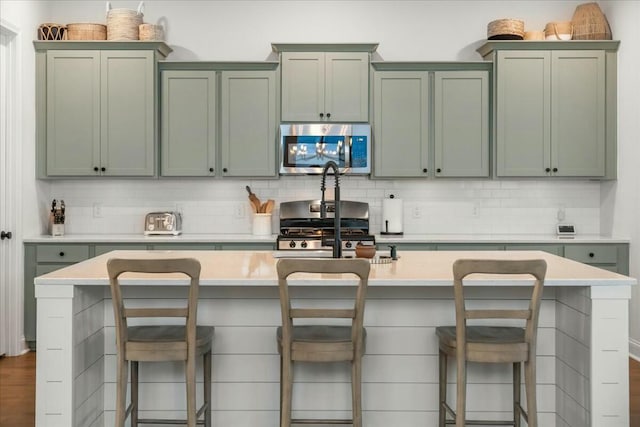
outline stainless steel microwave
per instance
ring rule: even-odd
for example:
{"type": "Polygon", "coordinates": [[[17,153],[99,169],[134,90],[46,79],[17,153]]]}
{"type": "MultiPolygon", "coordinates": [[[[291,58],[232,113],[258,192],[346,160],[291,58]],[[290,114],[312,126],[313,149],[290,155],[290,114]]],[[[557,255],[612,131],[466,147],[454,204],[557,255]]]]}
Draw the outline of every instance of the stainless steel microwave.
{"type": "Polygon", "coordinates": [[[308,174],[321,174],[323,167],[329,160],[337,163],[342,174],[369,174],[371,170],[371,128],[369,124],[339,124],[319,123],[317,124],[281,124],[280,129],[280,174],[285,175],[308,174]]]}

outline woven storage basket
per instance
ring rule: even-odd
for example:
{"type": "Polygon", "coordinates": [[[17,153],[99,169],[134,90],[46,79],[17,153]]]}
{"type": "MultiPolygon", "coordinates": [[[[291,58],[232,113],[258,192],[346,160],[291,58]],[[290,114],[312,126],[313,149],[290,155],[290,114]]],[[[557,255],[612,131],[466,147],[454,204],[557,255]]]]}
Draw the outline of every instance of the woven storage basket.
{"type": "Polygon", "coordinates": [[[66,28],[64,25],[53,23],[42,23],[38,28],[38,40],[61,40],[65,39],[66,28]]]}
{"type": "Polygon", "coordinates": [[[102,24],[88,23],[72,23],[67,25],[67,40],[106,40],[107,32],[106,26],[102,24]]]}
{"type": "Polygon", "coordinates": [[[164,31],[162,26],[158,25],[144,23],[139,26],[139,40],[145,40],[164,41],[164,31]]]}
{"type": "Polygon", "coordinates": [[[574,32],[573,39],[578,40],[612,40],[611,29],[605,16],[596,2],[582,4],[577,6],[572,19],[572,23],[574,28],[574,32]]]}
{"type": "Polygon", "coordinates": [[[139,3],[138,10],[124,9],[111,9],[111,5],[107,1],[107,40],[139,40],[139,27],[142,23],[143,19],[143,13],[142,13],[144,2],[139,3]]]}
{"type": "Polygon", "coordinates": [[[490,40],[522,40],[524,36],[524,21],[515,19],[500,19],[490,22],[487,26],[487,38],[490,40]]]}
{"type": "Polygon", "coordinates": [[[559,21],[555,22],[551,22],[546,24],[545,29],[545,36],[546,40],[571,40],[573,37],[573,26],[570,21],[559,21]]]}

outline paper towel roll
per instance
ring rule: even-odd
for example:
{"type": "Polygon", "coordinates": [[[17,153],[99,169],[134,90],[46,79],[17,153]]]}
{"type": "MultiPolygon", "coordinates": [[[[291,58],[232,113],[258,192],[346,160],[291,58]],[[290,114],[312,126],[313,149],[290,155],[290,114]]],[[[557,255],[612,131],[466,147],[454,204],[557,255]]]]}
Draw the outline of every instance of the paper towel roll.
{"type": "Polygon", "coordinates": [[[382,234],[402,234],[403,230],[403,203],[402,199],[394,198],[387,198],[382,200],[382,234]]]}

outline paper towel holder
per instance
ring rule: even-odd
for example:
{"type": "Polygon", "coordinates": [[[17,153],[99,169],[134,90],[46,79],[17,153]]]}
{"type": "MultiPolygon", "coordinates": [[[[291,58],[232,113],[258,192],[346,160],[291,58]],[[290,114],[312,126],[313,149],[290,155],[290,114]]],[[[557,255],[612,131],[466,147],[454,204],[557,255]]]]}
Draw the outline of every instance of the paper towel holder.
{"type": "MultiPolygon", "coordinates": [[[[383,235],[393,235],[398,236],[403,235],[403,231],[396,232],[392,232],[388,231],[389,227],[389,222],[388,220],[384,220],[383,229],[380,234],[383,235]]],[[[396,197],[392,193],[388,198],[392,199],[396,197]]]]}

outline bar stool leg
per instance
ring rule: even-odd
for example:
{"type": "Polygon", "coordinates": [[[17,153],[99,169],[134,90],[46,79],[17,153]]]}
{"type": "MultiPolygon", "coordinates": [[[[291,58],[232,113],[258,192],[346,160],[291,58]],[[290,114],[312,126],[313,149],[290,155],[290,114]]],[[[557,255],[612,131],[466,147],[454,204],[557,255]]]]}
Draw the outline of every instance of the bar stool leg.
{"type": "Polygon", "coordinates": [[[128,361],[119,356],[117,370],[117,379],[116,406],[116,427],[124,427],[126,412],[126,399],[127,391],[128,361]]]}
{"type": "Polygon", "coordinates": [[[204,354],[204,398],[206,406],[205,413],[204,412],[205,427],[211,427],[212,419],[212,406],[211,401],[212,391],[212,353],[213,352],[209,351],[204,354]]]}
{"type": "Polygon", "coordinates": [[[520,427],[521,425],[521,363],[513,363],[513,407],[514,427],[520,427]]]}
{"type": "Polygon", "coordinates": [[[362,427],[362,419],[361,396],[361,358],[356,356],[354,360],[351,362],[352,366],[352,419],[353,427],[362,427]]]}
{"type": "Polygon", "coordinates": [[[528,427],[538,427],[537,409],[536,390],[536,370],[535,355],[533,355],[524,363],[525,379],[525,385],[527,404],[527,423],[528,427]]]}
{"type": "Polygon", "coordinates": [[[439,352],[439,420],[438,427],[445,427],[446,423],[446,415],[445,406],[446,400],[447,378],[447,356],[441,349],[439,352]]]}
{"type": "Polygon", "coordinates": [[[464,354],[457,354],[457,386],[456,413],[455,422],[456,427],[465,427],[466,422],[466,362],[464,354]]]}
{"type": "Polygon", "coordinates": [[[136,361],[131,361],[131,402],[132,406],[131,413],[131,427],[138,427],[138,420],[139,386],[139,363],[136,361]]]}
{"type": "MultiPolygon", "coordinates": [[[[281,374],[281,391],[282,395],[281,410],[281,427],[290,427],[291,423],[292,399],[292,362],[289,354],[284,354],[283,358],[281,374]]],[[[284,348],[282,353],[285,353],[284,348]]]]}
{"type": "Polygon", "coordinates": [[[187,427],[196,427],[196,411],[195,366],[195,359],[194,355],[188,355],[185,370],[186,377],[187,413],[187,427]]]}

